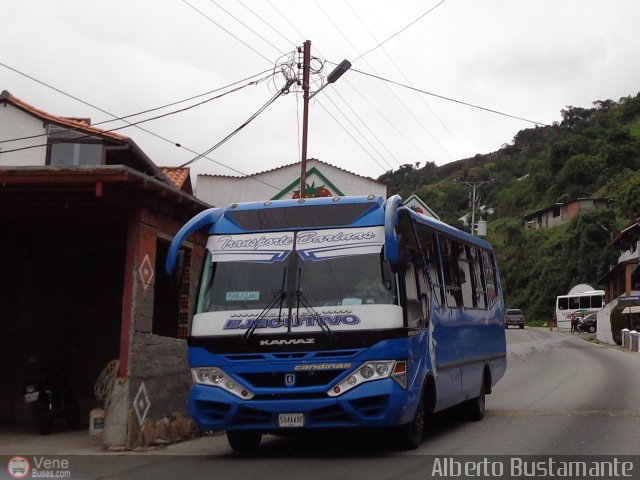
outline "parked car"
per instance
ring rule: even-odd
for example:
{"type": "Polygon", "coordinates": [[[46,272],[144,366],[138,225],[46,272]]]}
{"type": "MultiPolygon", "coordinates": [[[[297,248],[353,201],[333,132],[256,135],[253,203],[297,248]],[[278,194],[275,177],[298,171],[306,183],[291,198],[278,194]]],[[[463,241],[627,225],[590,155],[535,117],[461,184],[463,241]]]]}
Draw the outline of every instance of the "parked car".
{"type": "Polygon", "coordinates": [[[597,330],[597,313],[592,313],[578,319],[577,328],[577,332],[582,332],[595,333],[597,330]]]}
{"type": "Polygon", "coordinates": [[[525,321],[525,317],[523,313],[520,309],[511,308],[506,310],[505,317],[504,316],[505,329],[509,329],[507,328],[511,325],[519,326],[520,329],[524,329],[525,321]]]}

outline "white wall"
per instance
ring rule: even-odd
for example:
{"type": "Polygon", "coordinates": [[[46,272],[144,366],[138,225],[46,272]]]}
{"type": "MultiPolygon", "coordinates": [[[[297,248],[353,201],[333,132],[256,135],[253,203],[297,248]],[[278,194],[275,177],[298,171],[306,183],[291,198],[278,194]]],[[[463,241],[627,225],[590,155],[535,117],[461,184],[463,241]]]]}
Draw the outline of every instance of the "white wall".
{"type": "Polygon", "coordinates": [[[44,146],[19,151],[15,152],[3,153],[3,151],[35,145],[45,144],[47,142],[46,129],[42,120],[32,116],[9,104],[5,106],[0,101],[0,140],[5,140],[36,135],[41,135],[37,137],[19,141],[0,144],[0,167],[27,166],[44,166],[46,161],[46,147],[44,146]]]}
{"type": "MultiPolygon", "coordinates": [[[[204,175],[198,175],[195,194],[197,198],[218,207],[223,207],[235,202],[260,201],[272,199],[279,194],[293,182],[299,181],[300,173],[300,164],[288,166],[247,177],[231,177],[204,175]]],[[[359,176],[328,164],[313,159],[307,162],[307,171],[316,169],[339,190],[345,195],[366,195],[370,194],[386,196],[386,185],[369,178],[359,176]]],[[[310,175],[307,179],[308,184],[315,183],[316,188],[325,182],[317,176],[310,175]]],[[[292,198],[293,189],[298,190],[299,183],[280,198],[285,199],[292,198]]],[[[327,184],[328,190],[333,190],[327,184]]]]}
{"type": "Polygon", "coordinates": [[[609,303],[601,310],[597,312],[597,332],[596,337],[600,342],[611,344],[615,344],[612,334],[610,318],[611,313],[618,304],[618,299],[614,299],[613,301],[609,303]]]}

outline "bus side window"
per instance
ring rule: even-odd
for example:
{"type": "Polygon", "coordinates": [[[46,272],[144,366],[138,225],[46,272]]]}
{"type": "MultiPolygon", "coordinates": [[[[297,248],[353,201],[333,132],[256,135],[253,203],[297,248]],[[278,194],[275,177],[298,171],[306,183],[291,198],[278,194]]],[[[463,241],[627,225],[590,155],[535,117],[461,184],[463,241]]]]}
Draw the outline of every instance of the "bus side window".
{"type": "Polygon", "coordinates": [[[456,245],[458,252],[458,258],[460,282],[462,298],[464,307],[469,309],[474,307],[474,294],[472,286],[471,268],[470,259],[467,255],[468,249],[465,245],[458,243],[456,245]]]}
{"type": "Polygon", "coordinates": [[[564,297],[565,298],[558,298],[558,309],[561,310],[566,310],[570,307],[569,306],[568,298],[564,297]]]}
{"type": "Polygon", "coordinates": [[[490,308],[497,301],[498,297],[494,259],[493,254],[484,250],[482,253],[482,261],[485,275],[486,283],[486,289],[488,305],[490,308]]]}
{"type": "Polygon", "coordinates": [[[580,297],[579,300],[580,308],[583,309],[587,309],[591,308],[590,296],[583,296],[585,297],[580,297]]]}
{"type": "MultiPolygon", "coordinates": [[[[437,240],[434,232],[420,224],[416,224],[416,228],[419,244],[425,261],[427,265],[428,273],[428,277],[433,286],[434,295],[434,299],[438,305],[443,305],[444,301],[443,286],[444,286],[438,253],[437,252],[437,240]]],[[[425,289],[424,293],[430,292],[425,289]]]]}
{"type": "Polygon", "coordinates": [[[424,306],[422,303],[421,288],[425,288],[424,285],[422,270],[419,266],[419,261],[415,252],[409,250],[408,254],[410,259],[404,274],[404,283],[406,303],[406,318],[408,327],[415,327],[423,325],[428,311],[423,311],[424,306]]]}
{"type": "Polygon", "coordinates": [[[483,273],[482,273],[480,252],[477,248],[471,247],[468,251],[473,273],[472,275],[474,296],[474,306],[479,309],[486,309],[486,292],[483,273]]]}
{"type": "Polygon", "coordinates": [[[580,308],[580,298],[575,296],[571,297],[569,297],[569,309],[574,310],[576,310],[580,308]]]}
{"type": "Polygon", "coordinates": [[[445,237],[441,237],[442,263],[443,267],[446,298],[447,305],[451,308],[459,308],[463,307],[463,302],[460,275],[460,270],[457,257],[458,251],[456,247],[457,243],[450,239],[445,237]]]}

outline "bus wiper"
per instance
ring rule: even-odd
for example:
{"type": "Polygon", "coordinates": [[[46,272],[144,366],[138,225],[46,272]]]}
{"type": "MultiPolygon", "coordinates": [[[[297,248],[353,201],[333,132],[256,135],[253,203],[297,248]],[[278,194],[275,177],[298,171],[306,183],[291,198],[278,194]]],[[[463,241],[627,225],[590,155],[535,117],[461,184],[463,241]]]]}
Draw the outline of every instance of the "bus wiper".
{"type": "MultiPolygon", "coordinates": [[[[318,325],[324,333],[333,339],[337,338],[334,333],[330,328],[325,321],[315,310],[306,298],[301,289],[301,283],[302,271],[300,268],[298,278],[298,283],[297,290],[294,292],[296,300],[296,318],[300,319],[300,305],[312,314],[312,318],[315,318],[318,325]]],[[[291,333],[291,322],[289,322],[288,328],[288,332],[291,333]]]]}
{"type": "Polygon", "coordinates": [[[282,319],[282,306],[287,294],[285,288],[286,270],[287,272],[286,266],[283,271],[282,285],[280,290],[274,290],[272,298],[262,311],[253,321],[251,327],[247,329],[240,339],[240,343],[246,343],[253,334],[261,319],[265,318],[269,311],[279,304],[279,319],[282,319]]]}

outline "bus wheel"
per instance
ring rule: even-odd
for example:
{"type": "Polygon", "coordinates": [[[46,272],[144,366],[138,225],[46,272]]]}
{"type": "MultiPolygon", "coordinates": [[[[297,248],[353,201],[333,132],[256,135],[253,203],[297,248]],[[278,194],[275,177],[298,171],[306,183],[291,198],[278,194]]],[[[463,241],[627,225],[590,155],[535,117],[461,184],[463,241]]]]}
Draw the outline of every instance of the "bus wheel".
{"type": "Polygon", "coordinates": [[[470,421],[479,421],[483,419],[485,414],[485,402],[486,392],[485,381],[483,377],[481,384],[480,393],[478,397],[468,400],[465,405],[466,409],[467,417],[470,421]]]}
{"type": "Polygon", "coordinates": [[[237,452],[248,452],[257,450],[261,441],[262,433],[258,431],[246,430],[228,430],[226,433],[228,442],[232,449],[237,452]]]}
{"type": "Polygon", "coordinates": [[[420,446],[424,434],[425,416],[425,409],[423,399],[421,398],[413,420],[405,424],[396,427],[395,434],[395,438],[398,448],[405,450],[414,450],[420,446]]]}

